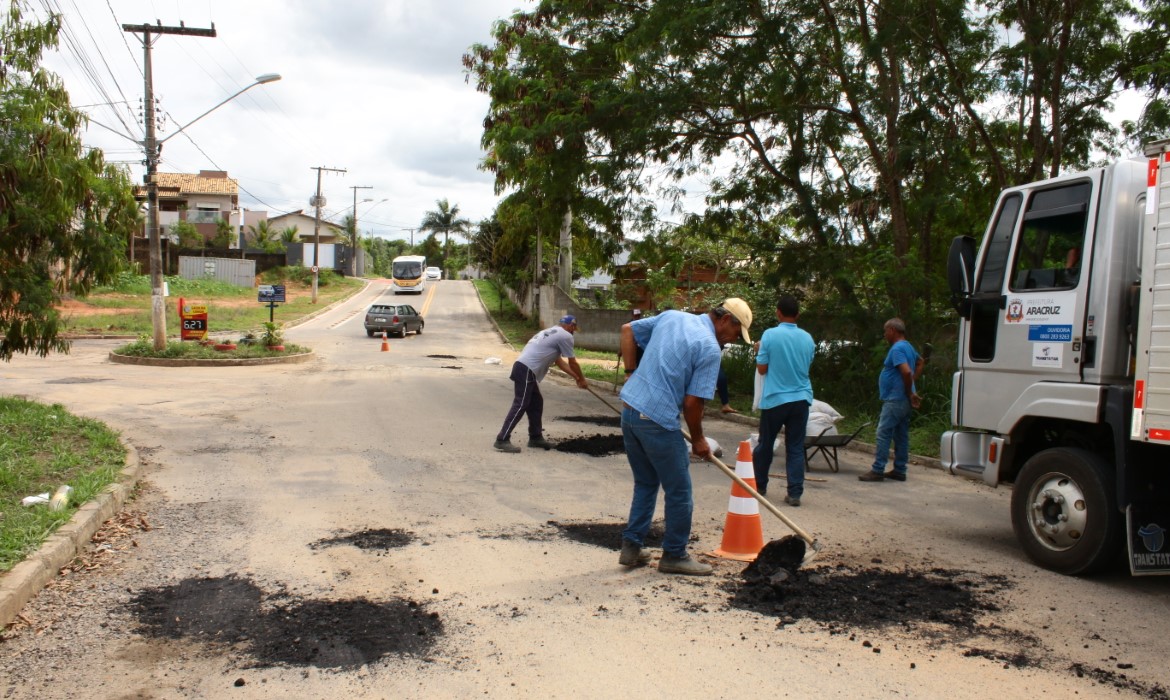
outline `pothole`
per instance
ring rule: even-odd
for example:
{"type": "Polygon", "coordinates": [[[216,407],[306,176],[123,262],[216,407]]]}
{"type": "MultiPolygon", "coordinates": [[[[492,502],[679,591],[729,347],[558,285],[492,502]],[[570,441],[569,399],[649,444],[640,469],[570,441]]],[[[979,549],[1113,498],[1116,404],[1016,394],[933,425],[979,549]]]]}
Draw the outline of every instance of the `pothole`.
{"type": "Polygon", "coordinates": [[[144,590],[135,595],[129,604],[141,625],[141,632],[148,636],[239,648],[260,668],[281,665],[326,668],[356,668],[388,656],[426,657],[444,631],[438,613],[427,612],[424,604],[401,598],[375,602],[364,598],[337,600],[313,600],[280,592],[268,595],[249,579],[232,576],[217,578],[191,578],[174,585],[144,590]]]}
{"type": "Polygon", "coordinates": [[[414,534],[400,529],[369,529],[347,534],[340,534],[335,537],[317,540],[308,546],[313,549],[343,545],[353,546],[365,550],[385,550],[404,547],[415,540],[414,534]]]}

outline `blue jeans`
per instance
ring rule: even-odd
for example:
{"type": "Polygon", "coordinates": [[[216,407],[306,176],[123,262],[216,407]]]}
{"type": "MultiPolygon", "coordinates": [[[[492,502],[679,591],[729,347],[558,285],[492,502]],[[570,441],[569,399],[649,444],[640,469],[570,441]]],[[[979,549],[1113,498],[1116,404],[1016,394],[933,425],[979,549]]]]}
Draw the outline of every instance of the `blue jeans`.
{"type": "Polygon", "coordinates": [[[907,473],[907,465],[909,454],[909,425],[912,411],[910,401],[905,399],[883,401],[877,429],[876,441],[875,460],[871,468],[875,472],[884,472],[888,460],[891,440],[894,445],[894,472],[903,475],[907,473]]]}
{"type": "Polygon", "coordinates": [[[634,480],[634,487],[627,528],[623,532],[623,539],[641,546],[650,528],[655,509],[659,486],[663,489],[665,518],[663,545],[664,554],[674,557],[685,557],[690,534],[693,508],[692,488],[689,470],[689,448],[679,429],[669,430],[644,417],[635,409],[624,407],[621,422],[625,447],[634,480]]]}
{"type": "Polygon", "coordinates": [[[802,399],[762,410],[760,419],[758,444],[752,454],[757,491],[762,495],[766,494],[773,455],[774,443],[782,427],[785,432],[787,495],[793,498],[802,497],[805,477],[805,458],[804,445],[810,404],[802,399]]]}

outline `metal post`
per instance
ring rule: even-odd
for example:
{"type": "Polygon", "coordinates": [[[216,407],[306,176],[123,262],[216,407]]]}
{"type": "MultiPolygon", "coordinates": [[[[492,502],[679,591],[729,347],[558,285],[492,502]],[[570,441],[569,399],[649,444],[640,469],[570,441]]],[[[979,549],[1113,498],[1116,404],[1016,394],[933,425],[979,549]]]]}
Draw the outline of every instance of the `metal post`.
{"type": "Polygon", "coordinates": [[[317,182],[316,193],[311,202],[315,207],[314,238],[314,247],[312,271],[312,284],[311,303],[316,305],[318,297],[319,263],[320,233],[319,235],[321,207],[325,202],[321,194],[321,173],[326,170],[343,173],[347,170],[318,166],[310,168],[317,170],[317,182]]]}
{"type": "Polygon", "coordinates": [[[350,186],[353,191],[353,198],[354,202],[352,215],[353,219],[353,226],[352,243],[350,267],[350,277],[357,277],[358,228],[357,223],[357,189],[372,189],[372,186],[350,186]]]}

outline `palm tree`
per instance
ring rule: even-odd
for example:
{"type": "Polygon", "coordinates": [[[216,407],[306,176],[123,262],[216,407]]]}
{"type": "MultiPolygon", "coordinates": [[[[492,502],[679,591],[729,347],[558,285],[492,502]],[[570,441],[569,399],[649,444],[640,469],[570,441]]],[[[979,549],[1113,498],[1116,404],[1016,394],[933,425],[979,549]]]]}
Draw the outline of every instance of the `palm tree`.
{"type": "Polygon", "coordinates": [[[446,198],[436,201],[437,210],[426,212],[420,226],[420,231],[430,231],[434,233],[444,233],[444,267],[449,247],[449,233],[463,234],[467,232],[471,222],[465,218],[458,218],[459,210],[458,204],[451,206],[446,198]]]}
{"type": "Polygon", "coordinates": [[[266,250],[270,247],[273,235],[273,231],[270,227],[267,219],[259,221],[257,224],[248,226],[251,236],[252,245],[256,248],[266,250]]]}
{"type": "Polygon", "coordinates": [[[292,225],[281,230],[279,236],[279,240],[282,247],[286,250],[289,244],[296,243],[299,239],[299,229],[297,225],[292,225]]]}

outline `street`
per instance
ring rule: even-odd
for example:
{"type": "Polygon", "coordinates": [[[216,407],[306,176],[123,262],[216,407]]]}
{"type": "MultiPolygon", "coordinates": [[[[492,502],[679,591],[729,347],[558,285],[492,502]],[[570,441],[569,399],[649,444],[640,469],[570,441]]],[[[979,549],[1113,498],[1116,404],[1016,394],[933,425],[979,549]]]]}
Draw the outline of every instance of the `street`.
{"type": "MultiPolygon", "coordinates": [[[[824,546],[810,566],[829,580],[873,572],[961,572],[996,584],[972,631],[924,620],[864,628],[800,618],[787,620],[729,604],[744,564],[711,558],[716,575],[690,579],[617,566],[617,540],[610,549],[566,538],[566,525],[623,525],[632,483],[626,458],[527,449],[513,456],[491,448],[512,396],[508,373],[516,353],[500,341],[469,282],[441,280],[419,297],[392,297],[379,279],[362,293],[284,333],[288,341],[313,348],[316,358],[304,364],[217,368],[157,368],[110,363],[106,355],[125,341],[77,341],[69,356],[21,357],[0,368],[0,392],[48,402],[108,423],[138,450],[145,467],[141,490],[103,554],[47,587],[0,644],[0,685],[6,698],[339,697],[757,697],[1017,697],[1047,693],[1085,697],[1170,697],[1170,637],[1159,630],[1170,607],[1170,580],[1115,573],[1091,579],[1068,578],[1034,567],[1016,545],[1008,513],[1009,494],[913,464],[908,482],[860,483],[871,456],[844,450],[839,474],[814,461],[801,508],[779,507],[824,546]],[[425,332],[388,340],[388,352],[361,327],[365,309],[379,297],[413,305],[426,316],[425,332]],[[386,630],[340,652],[298,651],[318,625],[354,625],[354,618],[378,619],[386,630]],[[356,534],[375,535],[375,546],[355,546],[356,534]]],[[[546,437],[554,441],[620,431],[603,425],[612,410],[553,370],[544,383],[546,437]]],[[[706,554],[720,545],[731,482],[712,465],[695,463],[694,552],[706,554]]],[[[736,446],[752,428],[709,416],[704,425],[734,467],[736,446]]],[[[762,515],[765,541],[792,534],[766,510],[762,515]]],[[[781,502],[783,479],[770,494],[781,502]]],[[[523,447],[524,427],[512,439],[523,447]]]]}

